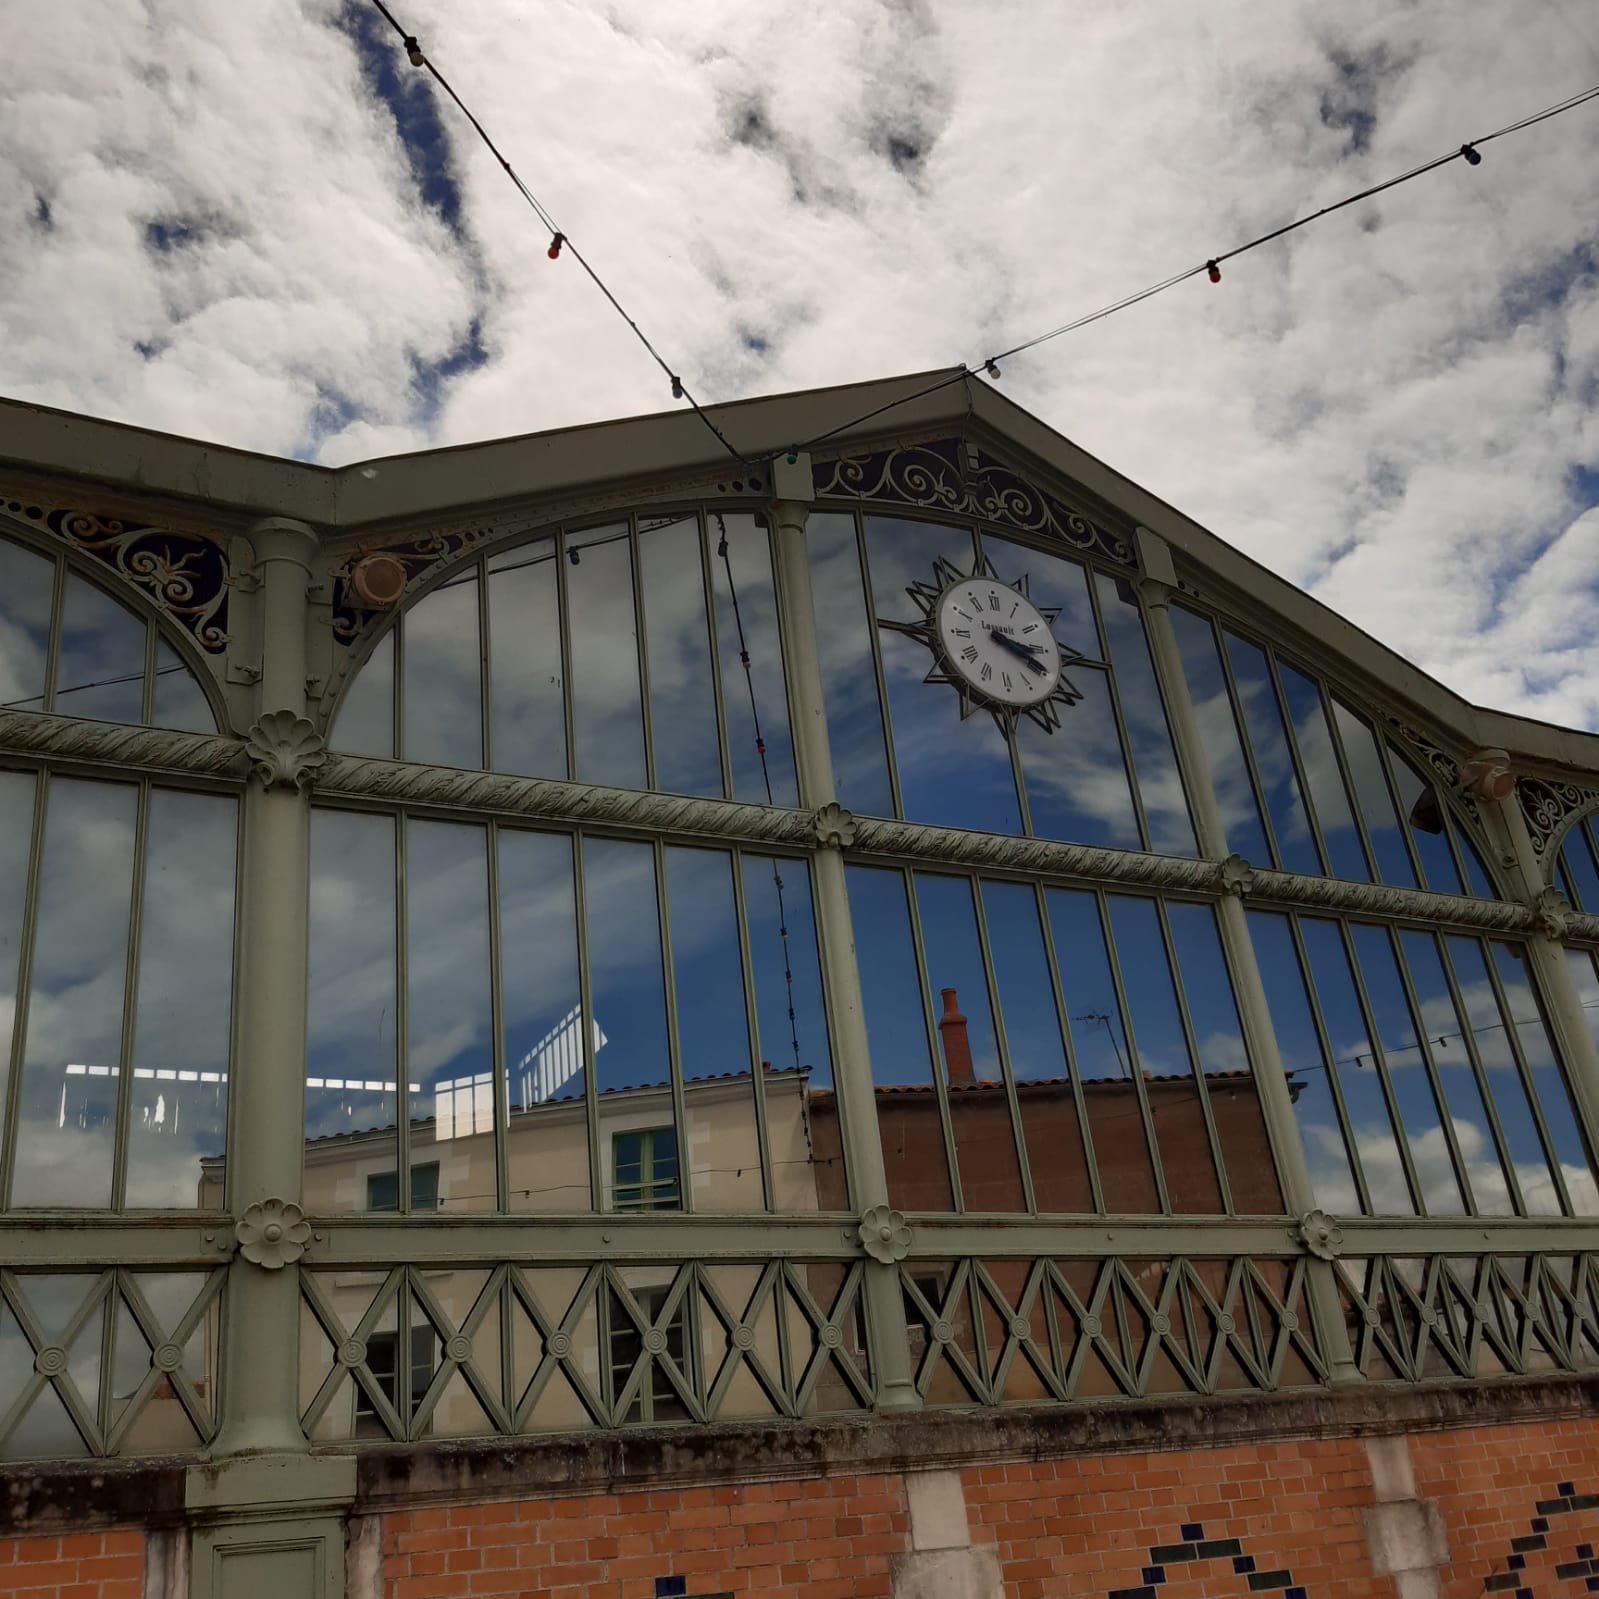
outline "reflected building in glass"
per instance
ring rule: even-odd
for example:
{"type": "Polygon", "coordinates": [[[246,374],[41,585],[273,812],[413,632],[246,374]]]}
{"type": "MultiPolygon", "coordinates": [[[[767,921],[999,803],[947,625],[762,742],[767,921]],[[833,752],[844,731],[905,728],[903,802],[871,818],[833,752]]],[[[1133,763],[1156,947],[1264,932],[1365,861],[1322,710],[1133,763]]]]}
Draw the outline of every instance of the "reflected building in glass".
{"type": "MultiPolygon", "coordinates": [[[[269,1579],[399,1599],[432,1576],[411,1519],[446,1497],[463,1518],[626,1519],[651,1494],[693,1488],[717,1506],[884,1488],[882,1545],[790,1560],[859,1559],[864,1591],[914,1594],[934,1553],[1017,1595],[1037,1538],[1020,1532],[992,1571],[971,1544],[931,1545],[921,1493],[963,1496],[975,1527],[989,1462],[1059,1474],[1150,1435],[1151,1406],[1210,1407],[1190,1464],[1280,1438],[1418,1437],[1471,1387],[1472,1438],[1572,1404],[1599,1367],[1599,738],[1475,708],[968,377],[779,396],[718,410],[737,461],[689,416],[651,417],[326,471],[6,403],[0,447],[0,1472],[29,1482],[23,1533],[63,1522],[134,1531],[171,1594],[249,1595],[269,1579]],[[85,1510],[79,1474],[114,1485],[85,1510]]],[[[523,1539],[538,1591],[732,1591],[760,1545],[729,1519],[692,1572],[630,1523],[585,1566],[523,1539]]],[[[1216,1509],[1153,1531],[1121,1586],[1256,1534],[1188,1533],[1216,1509]]]]}

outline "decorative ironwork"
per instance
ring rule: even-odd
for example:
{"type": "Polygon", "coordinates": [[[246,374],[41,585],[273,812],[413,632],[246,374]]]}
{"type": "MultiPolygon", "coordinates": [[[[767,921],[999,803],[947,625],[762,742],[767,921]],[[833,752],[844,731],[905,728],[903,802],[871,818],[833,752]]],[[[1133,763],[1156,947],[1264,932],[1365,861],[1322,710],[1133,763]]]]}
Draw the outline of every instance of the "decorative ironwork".
{"type": "Polygon", "coordinates": [[[796,1417],[870,1409],[874,1396],[865,1340],[861,1262],[759,1260],[621,1264],[480,1263],[475,1267],[395,1265],[377,1277],[327,1269],[301,1272],[303,1348],[323,1351],[309,1373],[317,1384],[300,1420],[309,1439],[331,1439],[376,1429],[393,1440],[489,1431],[507,1434],[678,1421],[700,1423],[743,1417],[796,1417]],[[395,1381],[407,1362],[373,1364],[375,1346],[392,1356],[402,1328],[427,1334],[428,1368],[413,1358],[409,1382],[395,1381]]]}
{"type": "Polygon", "coordinates": [[[117,1268],[89,1273],[45,1272],[38,1292],[31,1272],[0,1270],[0,1306],[31,1356],[30,1369],[0,1401],[0,1458],[60,1457],[85,1453],[99,1457],[152,1449],[197,1448],[209,1443],[217,1428],[214,1410],[217,1310],[226,1272],[175,1273],[169,1268],[146,1270],[117,1268]]]}
{"type": "Polygon", "coordinates": [[[1451,1377],[1471,1379],[1556,1369],[1574,1371],[1599,1369],[1599,1256],[1580,1254],[1495,1256],[1491,1255],[1342,1258],[1333,1265],[1358,1369],[1367,1379],[1417,1381],[1451,1377]]]}
{"type": "Polygon", "coordinates": [[[235,1231],[243,1258],[267,1270],[277,1270],[296,1261],[304,1254],[311,1239],[311,1227],[299,1205],[275,1196],[249,1205],[236,1225],[235,1231]]]}
{"type": "Polygon", "coordinates": [[[1524,776],[1518,779],[1517,792],[1526,824],[1535,851],[1540,858],[1556,854],[1566,832],[1574,821],[1599,805],[1599,791],[1585,789],[1574,783],[1524,776]]]}
{"type": "Polygon", "coordinates": [[[8,754],[53,757],[126,770],[165,771],[211,777],[239,776],[245,759],[243,744],[235,738],[109,723],[43,717],[30,712],[0,709],[0,750],[8,754]]]}
{"type": "Polygon", "coordinates": [[[920,1393],[926,1404],[1031,1404],[1179,1392],[1268,1391],[1325,1384],[1329,1373],[1307,1308],[1305,1260],[1189,1259],[1134,1261],[1113,1256],[1097,1260],[958,1261],[939,1266],[917,1259],[899,1268],[920,1393]]]}
{"type": "Polygon", "coordinates": [[[404,596],[380,604],[370,603],[360,594],[355,577],[356,568],[373,556],[382,555],[398,563],[404,572],[406,590],[440,564],[482,544],[499,530],[485,524],[435,530],[385,543],[367,544],[351,552],[333,572],[332,618],[334,639],[345,646],[354,642],[372,616],[389,614],[401,604],[404,596]]]}
{"type": "Polygon", "coordinates": [[[1313,1255],[1322,1260],[1332,1260],[1339,1254],[1345,1235],[1336,1219],[1320,1209],[1313,1209],[1300,1218],[1295,1231],[1297,1237],[1313,1255]]]}
{"type": "Polygon", "coordinates": [[[226,648],[228,596],[231,577],[226,547],[220,540],[195,533],[129,522],[74,508],[49,508],[10,498],[2,503],[7,511],[46,528],[73,547],[93,557],[145,593],[208,653],[218,654],[226,648]]]}
{"type": "Polygon", "coordinates": [[[852,845],[855,839],[855,820],[851,812],[835,802],[830,802],[817,810],[812,817],[815,840],[824,847],[842,849],[852,845]]]}
{"type": "Polygon", "coordinates": [[[1048,493],[980,449],[956,437],[912,445],[892,446],[868,454],[814,462],[812,483],[817,497],[923,508],[995,523],[1026,533],[1038,535],[1131,568],[1137,564],[1131,540],[1048,493]]]}
{"type": "Polygon", "coordinates": [[[1544,887],[1533,903],[1532,910],[1537,930],[1545,936],[1557,940],[1567,937],[1571,931],[1573,908],[1562,891],[1554,887],[1544,887]]]}
{"type": "Polygon", "coordinates": [[[885,1263],[893,1263],[904,1259],[911,1247],[912,1231],[903,1214],[887,1206],[877,1206],[869,1209],[862,1214],[857,1230],[862,1246],[873,1259],[885,1263]]]}
{"type": "Polygon", "coordinates": [[[1313,906],[1384,918],[1408,917],[1504,932],[1526,932],[1532,930],[1532,914],[1526,906],[1510,901],[1481,899],[1336,879],[1324,879],[1258,868],[1254,870],[1251,900],[1306,907],[1313,906]]]}
{"type": "Polygon", "coordinates": [[[266,788],[284,787],[308,791],[317,773],[327,761],[325,742],[308,719],[287,709],[266,713],[248,730],[245,749],[252,763],[250,774],[266,788]]]}
{"type": "Polygon", "coordinates": [[[1222,861],[1220,867],[1221,880],[1224,891],[1239,898],[1247,897],[1255,886],[1255,872],[1248,862],[1240,855],[1235,852],[1222,861]]]}

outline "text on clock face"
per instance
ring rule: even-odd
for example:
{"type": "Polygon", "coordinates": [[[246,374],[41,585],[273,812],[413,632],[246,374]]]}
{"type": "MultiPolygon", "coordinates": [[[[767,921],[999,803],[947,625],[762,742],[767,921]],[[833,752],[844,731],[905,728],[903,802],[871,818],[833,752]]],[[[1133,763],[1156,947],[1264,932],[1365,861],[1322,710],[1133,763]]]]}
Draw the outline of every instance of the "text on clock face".
{"type": "Polygon", "coordinates": [[[1017,707],[1038,704],[1056,688],[1060,667],[1059,650],[1041,613],[1026,595],[994,579],[968,579],[953,583],[941,594],[935,612],[943,651],[955,672],[986,699],[1017,707]]]}

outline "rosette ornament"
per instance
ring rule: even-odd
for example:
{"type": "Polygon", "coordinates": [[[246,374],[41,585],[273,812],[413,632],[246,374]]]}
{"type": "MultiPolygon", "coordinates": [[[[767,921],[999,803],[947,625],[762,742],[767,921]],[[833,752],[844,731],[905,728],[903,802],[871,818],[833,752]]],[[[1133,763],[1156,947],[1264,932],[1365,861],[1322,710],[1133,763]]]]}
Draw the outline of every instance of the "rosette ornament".
{"type": "Polygon", "coordinates": [[[267,1270],[277,1270],[297,1260],[304,1254],[313,1230],[299,1205],[275,1197],[250,1204],[236,1224],[235,1231],[244,1259],[267,1270]]]}
{"type": "Polygon", "coordinates": [[[267,789],[278,787],[308,789],[317,773],[327,760],[325,743],[309,719],[287,710],[266,713],[254,723],[247,734],[245,749],[251,761],[251,775],[267,789]]]}
{"type": "Polygon", "coordinates": [[[873,1259],[886,1263],[893,1263],[903,1259],[909,1252],[912,1236],[911,1229],[902,1213],[887,1206],[874,1206],[863,1213],[858,1226],[858,1235],[865,1250],[873,1259]]]}
{"type": "Polygon", "coordinates": [[[1298,1238],[1313,1255],[1320,1259],[1329,1261],[1335,1259],[1339,1253],[1344,1239],[1342,1230],[1336,1219],[1319,1209],[1313,1209],[1305,1214],[1299,1221],[1297,1229],[1298,1238]]]}
{"type": "Polygon", "coordinates": [[[835,802],[829,802],[814,813],[812,820],[816,840],[824,847],[841,849],[853,844],[856,834],[855,820],[851,812],[835,802]]]}

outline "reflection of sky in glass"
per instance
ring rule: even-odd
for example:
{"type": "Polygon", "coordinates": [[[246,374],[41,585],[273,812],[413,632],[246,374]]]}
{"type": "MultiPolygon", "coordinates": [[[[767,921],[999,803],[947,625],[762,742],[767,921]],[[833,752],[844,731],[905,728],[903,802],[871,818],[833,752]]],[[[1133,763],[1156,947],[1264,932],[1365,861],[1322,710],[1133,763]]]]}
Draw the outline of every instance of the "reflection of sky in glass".
{"type": "MultiPolygon", "coordinates": [[[[508,1103],[513,1120],[537,1112],[536,1106],[584,1097],[585,1077],[571,839],[567,836],[501,828],[497,838],[504,1056],[508,1078],[508,1103]]],[[[508,1199],[512,1211],[570,1211],[590,1208],[588,1153],[583,1120],[579,1117],[561,1144],[563,1161],[574,1162],[576,1173],[545,1184],[536,1164],[524,1174],[513,1161],[508,1199]]]]}
{"type": "MultiPolygon", "coordinates": [[[[409,1115],[414,1126],[432,1120],[436,1144],[415,1151],[412,1163],[440,1160],[440,1146],[458,1137],[493,1131],[492,1084],[493,1062],[490,976],[487,841],[483,826],[421,820],[406,820],[406,1063],[409,1115]]],[[[494,1156],[486,1140],[474,1150],[472,1193],[453,1192],[445,1179],[439,1184],[442,1208],[452,1210],[494,1208],[494,1156]]]]}
{"type": "Polygon", "coordinates": [[[893,806],[871,643],[873,629],[866,612],[853,515],[815,512],[809,519],[806,530],[816,636],[836,791],[840,803],[858,814],[892,816],[893,806]]]}
{"type": "MultiPolygon", "coordinates": [[[[1464,1030],[1450,995],[1436,939],[1427,933],[1407,929],[1399,934],[1401,947],[1465,1171],[1466,1184],[1481,1214],[1513,1214],[1516,1208],[1496,1146],[1479,1085],[1462,1034],[1464,1030]]],[[[1501,1093],[1501,1122],[1508,1134],[1518,1123],[1512,1096],[1501,1093]],[[1507,1109],[1513,1113],[1507,1121],[1502,1112],[1507,1109]]],[[[1511,1160],[1519,1165],[1529,1154],[1537,1167],[1543,1164],[1534,1133],[1532,1147],[1519,1149],[1510,1141],[1511,1160]]],[[[1524,1133],[1532,1131],[1523,1098],[1518,1124],[1524,1133]]],[[[1547,1168],[1540,1174],[1543,1189],[1552,1191],[1547,1168]]],[[[1514,1090],[1513,1079],[1504,1086],[1514,1090]]],[[[1531,1208],[1548,1210],[1547,1204],[1531,1208]]]]}
{"type": "MultiPolygon", "coordinates": [[[[307,1074],[314,1081],[337,1080],[340,1088],[308,1087],[306,1095],[307,1139],[395,1126],[397,981],[394,820],[388,816],[313,809],[311,841],[308,1049],[307,1074]]],[[[386,1137],[393,1169],[393,1132],[386,1137]]]]}
{"type": "Polygon", "coordinates": [[[1465,833],[1463,829],[1457,828],[1455,835],[1464,861],[1471,894],[1479,897],[1492,899],[1500,897],[1492,884],[1492,879],[1475,845],[1465,833]]]}
{"type": "MultiPolygon", "coordinates": [[[[595,1023],[608,1041],[595,1058],[598,1092],[670,1082],[670,1072],[654,858],[650,844],[585,838],[582,848],[587,944],[595,1023]]],[[[670,1108],[663,1108],[662,1116],[669,1122],[670,1108]]]]}
{"type": "MultiPolygon", "coordinates": [[[[1450,820],[1446,820],[1444,832],[1431,833],[1409,823],[1410,836],[1417,849],[1426,879],[1426,887],[1433,892],[1461,894],[1465,892],[1449,843],[1450,820]]],[[[1400,810],[1407,822],[1419,800],[1429,789],[1433,792],[1441,814],[1447,813],[1447,803],[1399,751],[1389,744],[1390,763],[1398,793],[1400,810]]]]}
{"type": "Polygon", "coordinates": [[[54,705],[57,714],[124,723],[138,723],[142,719],[146,626],[109,596],[74,573],[66,573],[54,705]]]}
{"type": "Polygon", "coordinates": [[[1254,951],[1267,998],[1277,1046],[1289,1081],[1297,1126],[1317,1205],[1335,1215],[1358,1214],[1361,1207],[1328,1081],[1328,1071],[1315,1030],[1287,918],[1282,914],[1251,910],[1248,917],[1254,951]]]}
{"type": "Polygon", "coordinates": [[[1023,883],[984,881],[981,887],[981,900],[1007,1049],[1020,1103],[1023,1135],[1037,1208],[1043,1212],[1078,1213],[1094,1209],[1074,1099],[1066,1082],[1068,1072],[1034,887],[1023,883]],[[1026,1086],[1046,1082],[1056,1085],[1048,1090],[1026,1086]]]}
{"type": "Polygon", "coordinates": [[[1168,609],[1183,664],[1195,718],[1229,847],[1246,859],[1264,865],[1272,860],[1251,782],[1221,664],[1214,629],[1209,620],[1175,604],[1168,609]]]}
{"type": "Polygon", "coordinates": [[[1375,1215],[1412,1215],[1415,1211],[1370,1042],[1337,923],[1306,916],[1299,921],[1315,996],[1320,1008],[1334,1059],[1333,1064],[1375,1215]]]}
{"type": "Polygon", "coordinates": [[[646,785],[637,635],[629,533],[624,524],[571,534],[566,537],[572,699],[578,781],[636,788],[646,785]]]}
{"type": "Polygon", "coordinates": [[[358,755],[392,759],[394,752],[394,657],[396,630],[391,628],[379,638],[367,660],[357,668],[342,697],[329,739],[331,749],[358,755]]]}
{"type": "Polygon", "coordinates": [[[133,785],[92,783],[58,778],[50,782],[39,889],[15,1156],[13,1202],[18,1205],[107,1206],[111,1193],[137,795],[133,785]],[[83,1065],[84,1073],[68,1073],[71,1065],[83,1065]]]}
{"type": "MultiPolygon", "coordinates": [[[[965,1016],[974,1079],[999,1082],[1002,1076],[969,879],[917,872],[913,883],[926,963],[929,1004],[936,1023],[946,1014],[943,991],[953,989],[958,1013],[965,1016]]],[[[966,1210],[1015,1210],[1023,1208],[1023,1195],[1007,1105],[998,1095],[986,1094],[980,1106],[972,1093],[951,1082],[950,1111],[966,1210]]],[[[939,1048],[946,1081],[950,1080],[945,1029],[939,1028],[939,1048]]]]}
{"type": "Polygon", "coordinates": [[[808,1069],[811,1088],[832,1087],[831,1057],[819,966],[818,947],[808,868],[804,862],[747,855],[743,857],[743,886],[761,1055],[779,1069],[795,1065],[788,1010],[792,1003],[799,1046],[799,1065],[808,1069]],[[792,984],[785,977],[783,929],[788,931],[786,950],[792,984]],[[774,868],[782,884],[782,917],[780,913],[774,868]]]}
{"type": "Polygon", "coordinates": [[[1041,609],[1058,608],[1060,613],[1050,629],[1065,650],[1099,662],[1105,659],[1088,589],[1088,573],[1080,563],[984,534],[979,541],[983,553],[1002,581],[1015,586],[1026,576],[1031,600],[1041,609]]]}
{"type": "Polygon", "coordinates": [[[49,626],[56,563],[0,537],[0,706],[42,711],[49,626]]]}
{"type": "Polygon", "coordinates": [[[29,773],[0,771],[0,1103],[4,1103],[4,1095],[9,1072],[21,951],[22,923],[29,856],[36,779],[29,773]]]}
{"type": "Polygon", "coordinates": [[[1567,834],[1560,852],[1559,859],[1569,885],[1569,896],[1578,908],[1592,914],[1599,913],[1599,868],[1596,868],[1589,822],[1583,821],[1573,826],[1567,834]]]}
{"type": "Polygon", "coordinates": [[[201,1158],[224,1156],[230,1041],[237,805],[234,798],[155,789],[151,792],[142,908],[133,1058],[136,1071],[130,1098],[126,1204],[191,1209],[198,1203],[201,1158]]]}
{"type": "Polygon", "coordinates": [[[406,760],[463,767],[482,766],[481,705],[481,669],[476,568],[424,596],[405,614],[403,646],[403,755],[406,760]]]}
{"type": "Polygon", "coordinates": [[[155,671],[152,713],[152,726],[202,733],[214,733],[217,729],[216,720],[195,677],[183,663],[171,645],[158,637],[155,652],[155,671]]]}
{"type": "Polygon", "coordinates": [[[1097,668],[1073,664],[1066,673],[1083,699],[1061,711],[1062,726],[1048,732],[1030,718],[1019,719],[1017,733],[1033,832],[1041,837],[1139,850],[1142,841],[1110,695],[1108,674],[1097,668]]]}
{"type": "Polygon", "coordinates": [[[1282,869],[1309,875],[1321,875],[1321,863],[1305,810],[1266,652],[1258,646],[1224,629],[1223,637],[1249,743],[1269,814],[1282,869]]]}
{"type": "Polygon", "coordinates": [[[798,803],[768,532],[765,523],[746,513],[718,513],[710,519],[712,582],[727,734],[734,781],[734,799],[765,804],[767,797],[753,722],[758,715],[774,802],[784,806],[798,803]],[[748,681],[739,654],[738,620],[742,621],[750,662],[748,681]],[[737,596],[737,617],[727,574],[730,565],[737,596]],[[725,557],[719,551],[724,534],[728,545],[725,557]],[[756,702],[753,713],[750,704],[751,684],[756,702]]]}
{"type": "MultiPolygon", "coordinates": [[[[663,525],[648,523],[640,529],[639,554],[645,621],[656,787],[670,792],[723,797],[723,782],[706,613],[704,578],[697,516],[689,515],[663,525]]],[[[742,692],[742,680],[732,686],[742,692]]]]}
{"type": "Polygon", "coordinates": [[[1333,710],[1350,775],[1382,881],[1400,886],[1416,887],[1416,880],[1383,770],[1374,734],[1369,726],[1334,698],[1333,710]]]}
{"type": "Polygon", "coordinates": [[[1118,694],[1132,750],[1133,764],[1150,836],[1150,848],[1157,853],[1193,856],[1197,847],[1163,702],[1135,592],[1128,581],[1099,574],[1096,583],[1116,674],[1118,694]]]}
{"type": "Polygon", "coordinates": [[[531,776],[567,777],[558,586],[558,551],[554,540],[548,538],[498,557],[487,563],[490,646],[491,746],[494,769],[531,776]]]}
{"type": "Polygon", "coordinates": [[[1087,1094],[1089,1128],[1107,1210],[1114,1214],[1159,1210],[1149,1148],[1132,1077],[1133,1066],[1102,933],[1095,894],[1084,890],[1050,889],[1047,894],[1048,920],[1068,1016],[1068,1026],[1075,1060],[1087,1094]]]}
{"type": "Polygon", "coordinates": [[[1368,924],[1352,924],[1350,931],[1383,1056],[1427,1212],[1431,1214],[1455,1214],[1464,1210],[1460,1181],[1448,1149],[1439,1110],[1425,1066],[1387,930],[1368,924]]]}
{"type": "Polygon", "coordinates": [[[1283,661],[1279,662],[1280,680],[1301,759],[1333,875],[1354,880],[1369,880],[1369,875],[1316,683],[1283,661]]]}

